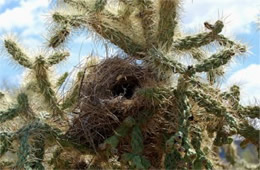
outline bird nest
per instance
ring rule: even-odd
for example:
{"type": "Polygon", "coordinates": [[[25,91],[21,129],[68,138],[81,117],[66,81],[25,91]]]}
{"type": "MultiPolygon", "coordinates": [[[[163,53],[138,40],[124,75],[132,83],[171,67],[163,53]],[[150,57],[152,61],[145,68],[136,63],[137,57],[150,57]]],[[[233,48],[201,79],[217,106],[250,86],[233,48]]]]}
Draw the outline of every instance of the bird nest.
{"type": "MultiPolygon", "coordinates": [[[[100,63],[94,66],[88,71],[85,74],[80,92],[79,107],[79,116],[75,118],[73,124],[66,134],[77,143],[90,147],[96,151],[106,139],[114,135],[115,131],[122,123],[126,118],[130,116],[137,120],[141,117],[147,115],[146,113],[153,113],[145,122],[140,123],[143,137],[144,139],[144,155],[148,157],[152,157],[152,162],[161,162],[157,160],[162,158],[162,148],[157,147],[161,147],[163,131],[167,131],[167,134],[176,132],[177,119],[175,98],[171,95],[171,97],[164,96],[159,100],[143,95],[153,89],[160,87],[163,83],[157,80],[152,71],[130,59],[124,59],[117,57],[105,59],[100,63]]],[[[118,148],[118,153],[130,152],[131,148],[130,143],[131,139],[129,135],[120,141],[118,148]]]]}

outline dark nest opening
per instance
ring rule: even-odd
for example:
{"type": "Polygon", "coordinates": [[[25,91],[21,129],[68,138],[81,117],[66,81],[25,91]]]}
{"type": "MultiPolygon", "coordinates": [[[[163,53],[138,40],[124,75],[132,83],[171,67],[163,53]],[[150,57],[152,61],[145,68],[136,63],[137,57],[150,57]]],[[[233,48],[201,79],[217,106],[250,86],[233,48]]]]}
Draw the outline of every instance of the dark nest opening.
{"type": "MultiPolygon", "coordinates": [[[[82,83],[82,87],[80,92],[79,107],[80,112],[78,117],[74,119],[73,125],[70,128],[67,133],[68,136],[77,143],[86,145],[96,151],[98,150],[99,145],[103,143],[110,136],[114,135],[115,129],[119,127],[122,122],[126,117],[131,116],[138,119],[143,112],[157,112],[141,126],[144,138],[145,149],[144,154],[146,156],[152,161],[154,166],[159,167],[157,160],[163,158],[161,142],[157,139],[163,139],[162,135],[164,131],[172,131],[173,134],[176,129],[176,122],[175,99],[171,97],[172,98],[160,105],[138,93],[141,89],[159,87],[160,85],[152,71],[141,65],[134,62],[133,60],[115,57],[103,60],[103,61],[87,70],[84,79],[82,83]],[[167,117],[171,117],[173,120],[167,120],[167,117]],[[165,114],[174,114],[169,116],[165,114]]],[[[118,154],[131,151],[130,136],[128,136],[120,141],[118,148],[118,154]]]]}
{"type": "Polygon", "coordinates": [[[122,78],[112,87],[111,91],[114,96],[121,96],[126,98],[127,99],[131,99],[134,94],[135,90],[139,87],[140,89],[140,85],[139,82],[137,78],[133,76],[129,77],[122,78]]]}

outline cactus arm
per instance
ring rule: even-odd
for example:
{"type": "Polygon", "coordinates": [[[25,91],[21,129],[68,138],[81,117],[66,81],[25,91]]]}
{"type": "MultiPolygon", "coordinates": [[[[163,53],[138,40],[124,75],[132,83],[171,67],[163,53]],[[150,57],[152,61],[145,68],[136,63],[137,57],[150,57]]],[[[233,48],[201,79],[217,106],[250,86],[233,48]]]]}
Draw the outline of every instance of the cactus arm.
{"type": "Polygon", "coordinates": [[[18,116],[19,114],[17,106],[13,108],[10,108],[6,111],[0,111],[0,123],[3,123],[9,120],[11,120],[18,116]]]}
{"type": "Polygon", "coordinates": [[[154,22],[152,17],[153,17],[154,10],[152,5],[153,5],[151,0],[138,0],[136,6],[138,7],[139,11],[138,17],[140,18],[142,27],[143,29],[143,34],[146,41],[146,46],[148,47],[152,44],[153,44],[155,40],[153,26],[154,26],[154,22]]]}
{"type": "Polygon", "coordinates": [[[25,67],[26,68],[31,68],[32,66],[32,64],[29,58],[23,51],[16,42],[10,39],[5,39],[4,42],[5,47],[10,55],[11,55],[12,58],[21,65],[25,67]]]}
{"type": "Polygon", "coordinates": [[[182,50],[189,50],[192,48],[198,48],[208,44],[216,40],[217,36],[222,30],[223,26],[224,28],[223,22],[218,20],[214,25],[212,30],[209,32],[202,33],[192,36],[187,36],[183,38],[176,39],[173,43],[172,49],[182,50]]]}
{"type": "Polygon", "coordinates": [[[0,158],[7,152],[9,147],[10,147],[13,140],[14,135],[13,133],[1,132],[0,135],[0,158]]]}
{"type": "Polygon", "coordinates": [[[107,0],[96,0],[94,7],[94,11],[97,13],[103,11],[107,3],[107,0]]]}
{"type": "Polygon", "coordinates": [[[226,107],[223,106],[220,102],[216,100],[212,97],[211,96],[204,93],[200,90],[195,90],[195,89],[191,91],[191,90],[186,91],[186,94],[190,97],[194,99],[198,104],[200,107],[204,107],[206,111],[212,114],[213,114],[218,117],[224,117],[231,127],[237,128],[236,120],[235,119],[232,115],[228,113],[226,107]]]}
{"type": "Polygon", "coordinates": [[[97,25],[97,23],[90,23],[91,27],[102,37],[119,47],[126,53],[133,56],[134,57],[142,56],[143,48],[142,46],[134,42],[133,42],[131,38],[125,35],[119,31],[115,30],[104,25],[97,25]]]}
{"type": "Polygon", "coordinates": [[[18,116],[20,115],[18,114],[24,114],[24,116],[32,116],[30,115],[29,115],[30,109],[27,95],[23,93],[20,93],[17,97],[17,104],[11,108],[10,108],[6,111],[0,111],[0,123],[4,123],[6,121],[11,120],[18,116]]]}
{"type": "Polygon", "coordinates": [[[176,18],[177,14],[177,9],[179,4],[179,0],[160,0],[159,3],[159,19],[157,35],[158,41],[158,46],[166,46],[166,50],[168,50],[172,44],[175,28],[177,24],[176,18]]]}
{"type": "Polygon", "coordinates": [[[70,35],[72,26],[74,28],[79,28],[81,23],[82,25],[84,22],[84,17],[81,15],[62,15],[61,13],[57,12],[56,12],[52,14],[52,20],[59,24],[61,28],[58,28],[50,38],[48,43],[49,47],[57,48],[60,45],[65,42],[66,38],[70,35]]]}
{"type": "Polygon", "coordinates": [[[197,156],[194,162],[193,163],[193,168],[196,169],[203,169],[204,166],[207,169],[213,169],[213,166],[211,162],[207,159],[205,154],[204,153],[201,149],[201,143],[202,139],[201,134],[201,129],[198,127],[193,127],[192,131],[191,129],[192,136],[191,143],[196,152],[197,156]]]}
{"type": "Polygon", "coordinates": [[[33,69],[35,74],[35,78],[41,94],[43,95],[45,101],[49,107],[50,110],[56,115],[62,115],[63,113],[59,106],[57,102],[57,99],[54,91],[51,86],[51,83],[50,83],[47,71],[48,71],[48,66],[47,68],[46,63],[44,60],[42,56],[40,56],[36,58],[33,69]]]}
{"type": "Polygon", "coordinates": [[[168,55],[169,56],[164,55],[161,51],[154,49],[153,49],[149,51],[149,54],[147,58],[146,59],[147,62],[152,64],[151,65],[155,68],[154,69],[158,68],[162,68],[166,70],[171,70],[175,73],[185,73],[186,69],[184,65],[172,59],[169,58],[172,58],[168,55]]]}
{"type": "Polygon", "coordinates": [[[18,168],[31,169],[44,170],[44,166],[42,164],[44,152],[44,139],[41,137],[39,137],[34,139],[33,138],[34,142],[29,142],[29,134],[24,134],[20,139],[20,145],[18,153],[17,152],[18,156],[17,166],[18,168]]]}
{"type": "Polygon", "coordinates": [[[139,126],[135,125],[132,130],[131,137],[131,144],[132,152],[135,154],[142,154],[144,148],[143,143],[143,138],[141,130],[139,126]]]}
{"type": "Polygon", "coordinates": [[[214,54],[209,58],[202,61],[202,63],[198,64],[197,64],[192,68],[189,70],[192,72],[207,72],[213,69],[219,68],[221,66],[229,62],[233,55],[234,57],[235,53],[235,50],[233,49],[225,49],[221,51],[215,54],[214,54]]]}
{"type": "Polygon", "coordinates": [[[67,73],[66,71],[64,74],[59,77],[56,83],[56,88],[58,88],[62,86],[66,80],[69,75],[68,71],[67,73]]]}
{"type": "MultiPolygon", "coordinates": [[[[96,33],[98,33],[100,36],[114,44],[120,47],[126,53],[131,55],[135,55],[139,56],[140,54],[139,53],[143,51],[143,50],[142,46],[132,41],[133,40],[119,31],[111,28],[104,23],[101,22],[98,18],[93,16],[89,19],[80,15],[64,15],[58,12],[54,12],[53,17],[54,21],[62,25],[67,24],[68,24],[73,27],[78,27],[81,25],[88,25],[94,29],[96,33]]],[[[63,40],[61,41],[62,40],[57,41],[58,39],[58,35],[54,35],[51,39],[55,39],[56,40],[54,44],[54,46],[58,46],[57,42],[64,42],[63,40]]]]}
{"type": "Polygon", "coordinates": [[[135,120],[131,117],[130,116],[126,118],[119,127],[115,130],[115,134],[112,136],[106,139],[102,145],[100,145],[100,149],[106,151],[106,154],[109,158],[109,156],[114,149],[118,146],[120,139],[128,135],[129,130],[136,124],[135,120]]]}
{"type": "Polygon", "coordinates": [[[71,30],[70,30],[69,26],[63,26],[63,27],[55,31],[55,32],[50,38],[48,41],[49,41],[48,44],[49,47],[56,48],[60,45],[65,42],[66,38],[70,35],[71,30]]]}
{"type": "Polygon", "coordinates": [[[217,67],[219,68],[209,70],[207,73],[207,79],[210,84],[211,85],[215,84],[217,80],[217,78],[218,78],[224,75],[225,72],[224,71],[223,67],[217,67]]]}
{"type": "Polygon", "coordinates": [[[250,142],[255,145],[258,149],[259,150],[260,145],[259,140],[260,134],[260,130],[255,129],[255,128],[248,124],[248,122],[245,122],[240,124],[238,130],[238,134],[239,134],[244,137],[246,138],[244,139],[250,142]]]}
{"type": "Polygon", "coordinates": [[[65,59],[69,56],[69,52],[55,52],[55,53],[47,58],[47,64],[50,66],[57,64],[65,59]]]}
{"type": "Polygon", "coordinates": [[[86,0],[64,0],[65,3],[73,7],[74,7],[79,10],[86,11],[90,11],[90,7],[86,0]]]}
{"type": "Polygon", "coordinates": [[[248,107],[243,107],[238,111],[240,115],[242,115],[246,117],[252,118],[252,119],[256,118],[260,118],[260,107],[258,106],[246,106],[248,107]]]}
{"type": "Polygon", "coordinates": [[[81,82],[83,81],[85,72],[84,71],[80,71],[79,73],[78,71],[77,77],[71,90],[65,97],[63,100],[61,107],[62,107],[62,110],[64,110],[71,107],[75,105],[79,96],[79,94],[81,86],[81,82]]]}

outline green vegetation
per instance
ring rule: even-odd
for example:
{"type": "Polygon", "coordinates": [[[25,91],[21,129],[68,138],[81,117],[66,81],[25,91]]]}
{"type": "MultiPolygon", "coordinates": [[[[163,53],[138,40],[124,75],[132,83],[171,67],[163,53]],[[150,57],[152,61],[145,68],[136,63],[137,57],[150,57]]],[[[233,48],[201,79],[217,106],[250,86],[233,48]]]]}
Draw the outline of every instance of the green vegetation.
{"type": "MultiPolygon", "coordinates": [[[[240,145],[254,144],[259,151],[259,131],[250,125],[247,118],[259,118],[260,106],[254,106],[243,107],[239,103],[240,97],[239,86],[235,85],[231,87],[229,91],[221,92],[215,85],[217,78],[224,74],[223,68],[237,55],[243,55],[247,50],[246,46],[229,39],[220,33],[225,25],[219,20],[212,24],[205,21],[206,31],[192,35],[183,35],[178,23],[180,0],[160,0],[156,1],[148,0],[120,0],[116,1],[102,0],[63,0],[59,4],[64,10],[57,9],[52,15],[54,26],[53,33],[49,38],[48,45],[52,53],[30,57],[24,49],[12,38],[5,38],[3,42],[7,52],[16,63],[26,68],[30,72],[29,77],[17,97],[17,101],[6,109],[0,110],[0,128],[8,126],[10,122],[21,121],[21,126],[0,131],[0,168],[37,169],[133,169],[209,169],[230,168],[230,165],[225,164],[217,157],[219,148],[233,145],[233,135],[239,135],[245,138],[240,145]],[[106,41],[118,47],[125,55],[99,60],[93,59],[87,61],[74,78],[74,83],[64,96],[60,97],[56,89],[66,85],[69,76],[67,72],[54,81],[51,75],[51,67],[58,64],[69,56],[69,52],[58,50],[61,45],[66,42],[71,33],[79,29],[86,29],[106,41]],[[208,55],[203,47],[216,43],[216,53],[208,55]],[[183,63],[183,55],[190,56],[192,64],[183,63]],[[3,160],[8,153],[16,153],[13,159],[3,160]],[[24,121],[19,120],[20,116],[24,121]]],[[[235,156],[231,156],[231,147],[226,158],[232,166],[239,160],[235,156]]],[[[4,94],[0,92],[0,101],[4,99],[4,94]]],[[[250,167],[245,163],[244,168],[250,167]]]]}

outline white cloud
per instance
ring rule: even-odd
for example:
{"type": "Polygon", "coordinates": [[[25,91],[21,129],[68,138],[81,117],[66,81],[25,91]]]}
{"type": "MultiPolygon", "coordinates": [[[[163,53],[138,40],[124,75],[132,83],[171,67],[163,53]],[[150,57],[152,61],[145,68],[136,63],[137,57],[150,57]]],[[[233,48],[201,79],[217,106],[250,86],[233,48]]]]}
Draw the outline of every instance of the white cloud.
{"type": "Polygon", "coordinates": [[[0,29],[5,30],[11,30],[15,28],[26,28],[31,27],[35,25],[34,23],[36,23],[42,18],[39,18],[39,15],[38,15],[41,10],[41,8],[47,8],[48,6],[48,0],[24,0],[20,2],[20,6],[16,7],[12,9],[8,9],[2,13],[0,15],[0,23],[3,23],[0,25],[0,29]]]}
{"type": "Polygon", "coordinates": [[[0,5],[4,4],[5,0],[0,0],[0,5]]]}
{"type": "Polygon", "coordinates": [[[44,24],[45,20],[44,15],[46,15],[49,3],[49,0],[21,0],[17,6],[11,9],[8,9],[0,13],[0,23],[4,23],[0,25],[0,34],[3,33],[8,33],[8,34],[12,32],[16,33],[18,36],[26,46],[34,46],[39,45],[39,39],[46,29],[45,25],[44,24]],[[17,33],[18,29],[20,33],[18,35],[17,33]]]}
{"type": "Polygon", "coordinates": [[[224,20],[226,33],[230,33],[234,34],[239,33],[246,33],[250,32],[250,24],[257,21],[257,15],[259,12],[260,2],[256,0],[220,0],[216,1],[208,0],[186,0],[183,7],[184,11],[182,15],[182,20],[186,28],[193,28],[203,24],[206,21],[210,21],[214,22],[218,19],[224,20]]]}
{"type": "Polygon", "coordinates": [[[241,103],[245,105],[252,104],[254,104],[255,101],[259,102],[260,100],[260,81],[259,77],[260,71],[260,64],[252,64],[247,67],[236,72],[229,77],[225,85],[223,86],[228,87],[229,87],[234,84],[240,85],[241,89],[241,103]]]}

